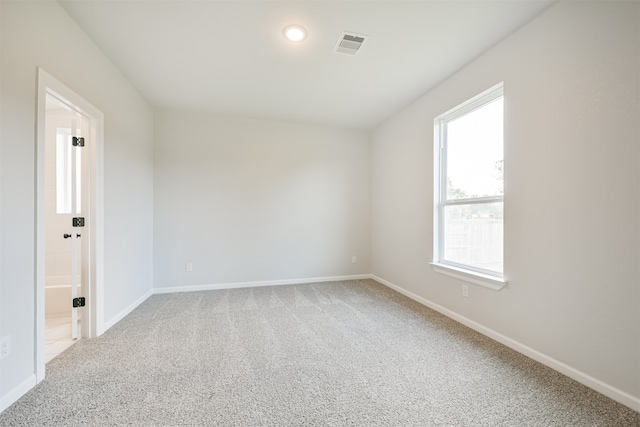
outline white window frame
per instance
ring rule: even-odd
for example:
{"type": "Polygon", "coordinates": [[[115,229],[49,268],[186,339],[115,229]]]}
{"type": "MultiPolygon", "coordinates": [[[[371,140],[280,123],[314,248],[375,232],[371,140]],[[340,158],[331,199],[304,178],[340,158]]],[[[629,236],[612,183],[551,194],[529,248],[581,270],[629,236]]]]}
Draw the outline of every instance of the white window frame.
{"type": "Polygon", "coordinates": [[[504,86],[502,82],[435,118],[434,123],[434,230],[434,242],[432,267],[437,272],[473,284],[498,291],[508,284],[504,274],[450,261],[444,260],[444,211],[446,206],[464,205],[499,202],[504,204],[504,195],[494,196],[447,200],[447,146],[447,123],[478,109],[504,96],[504,86]]]}

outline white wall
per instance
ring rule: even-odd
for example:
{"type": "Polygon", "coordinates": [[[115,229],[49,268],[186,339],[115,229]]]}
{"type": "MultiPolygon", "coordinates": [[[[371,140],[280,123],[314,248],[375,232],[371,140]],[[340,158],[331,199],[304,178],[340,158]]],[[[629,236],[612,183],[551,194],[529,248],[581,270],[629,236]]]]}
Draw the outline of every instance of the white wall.
{"type": "Polygon", "coordinates": [[[159,111],[155,118],[155,192],[154,275],[156,288],[225,284],[350,275],[370,272],[370,222],[370,151],[368,134],[362,131],[262,120],[230,118],[165,111],[159,111]],[[193,272],[185,272],[185,263],[193,263],[193,272]],[[359,257],[356,264],[350,263],[353,255],[359,257]]]}
{"type": "Polygon", "coordinates": [[[40,66],[90,102],[105,114],[104,170],[105,238],[105,321],[112,319],[152,288],[153,194],[153,113],[148,105],[55,1],[1,1],[0,5],[1,25],[1,121],[0,216],[2,220],[0,227],[0,338],[11,334],[11,355],[0,362],[0,404],[4,405],[14,397],[16,391],[28,384],[34,372],[34,319],[35,269],[34,264],[35,158],[36,67],[40,66]]]}
{"type": "Polygon", "coordinates": [[[639,105],[640,47],[638,2],[572,2],[556,5],[381,125],[372,135],[372,272],[377,276],[443,308],[582,372],[639,404],[640,393],[639,160],[639,105]],[[432,259],[433,229],[433,118],[500,81],[505,83],[505,271],[510,288],[499,292],[473,286],[468,299],[461,296],[461,282],[433,272],[427,263],[432,259]]]}

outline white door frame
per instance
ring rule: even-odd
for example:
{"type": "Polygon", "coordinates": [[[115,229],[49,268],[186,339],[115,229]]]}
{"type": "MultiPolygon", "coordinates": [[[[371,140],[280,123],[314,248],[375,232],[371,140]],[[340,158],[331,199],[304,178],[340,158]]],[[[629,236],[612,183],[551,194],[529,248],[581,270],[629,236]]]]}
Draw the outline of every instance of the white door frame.
{"type": "Polygon", "coordinates": [[[36,382],[40,383],[45,377],[45,187],[45,139],[46,97],[48,93],[63,101],[75,110],[89,119],[91,134],[86,138],[89,158],[89,201],[88,224],[85,228],[89,236],[89,282],[86,287],[87,305],[83,308],[82,337],[87,338],[97,337],[104,332],[103,289],[104,265],[103,188],[103,149],[104,115],[97,109],[72,90],[41,68],[38,68],[36,130],[36,243],[35,264],[36,272],[35,295],[35,330],[34,337],[36,382]]]}

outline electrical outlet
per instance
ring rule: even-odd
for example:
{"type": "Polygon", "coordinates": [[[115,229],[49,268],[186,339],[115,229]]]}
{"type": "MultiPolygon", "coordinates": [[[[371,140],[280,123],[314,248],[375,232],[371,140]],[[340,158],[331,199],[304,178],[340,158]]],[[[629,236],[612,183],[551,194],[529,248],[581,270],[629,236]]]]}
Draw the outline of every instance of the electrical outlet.
{"type": "Polygon", "coordinates": [[[357,256],[353,255],[355,256],[352,256],[352,263],[355,263],[353,264],[357,263],[357,256]]]}
{"type": "Polygon", "coordinates": [[[0,339],[0,360],[5,358],[5,357],[9,356],[10,352],[10,336],[7,336],[0,339]]]}
{"type": "Polygon", "coordinates": [[[186,271],[189,272],[193,272],[193,264],[191,263],[187,263],[186,266],[186,271]]]}
{"type": "Polygon", "coordinates": [[[469,298],[469,286],[465,284],[463,285],[462,286],[462,293],[463,297],[469,298]]]}

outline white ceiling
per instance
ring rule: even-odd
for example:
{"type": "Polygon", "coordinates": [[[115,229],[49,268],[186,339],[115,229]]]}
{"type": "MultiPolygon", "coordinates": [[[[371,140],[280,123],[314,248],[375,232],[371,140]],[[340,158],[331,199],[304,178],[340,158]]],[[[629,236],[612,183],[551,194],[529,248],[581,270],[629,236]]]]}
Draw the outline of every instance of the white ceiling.
{"type": "Polygon", "coordinates": [[[99,0],[59,0],[64,8],[150,103],[155,107],[327,124],[366,129],[372,128],[434,86],[548,7],[554,0],[325,1],[99,0]],[[332,53],[338,39],[344,30],[370,36],[356,56],[332,53]],[[298,46],[283,39],[282,29],[292,23],[307,28],[308,38],[298,46]]]}

